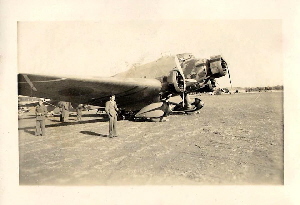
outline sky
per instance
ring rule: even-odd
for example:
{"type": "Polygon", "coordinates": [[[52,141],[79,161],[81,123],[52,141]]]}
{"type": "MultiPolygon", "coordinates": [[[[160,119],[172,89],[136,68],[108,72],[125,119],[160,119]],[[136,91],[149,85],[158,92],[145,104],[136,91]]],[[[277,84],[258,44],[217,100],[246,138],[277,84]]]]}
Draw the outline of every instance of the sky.
{"type": "MultiPolygon", "coordinates": [[[[23,73],[30,73],[51,75],[110,76],[128,69],[135,63],[143,64],[157,59],[163,55],[183,53],[192,53],[198,58],[208,58],[214,55],[222,55],[228,64],[231,76],[232,86],[237,87],[283,85],[283,49],[282,22],[278,20],[129,20],[125,21],[47,21],[18,22],[18,72],[23,73]]],[[[230,86],[228,77],[224,77],[217,80],[221,87],[230,86]]]]}

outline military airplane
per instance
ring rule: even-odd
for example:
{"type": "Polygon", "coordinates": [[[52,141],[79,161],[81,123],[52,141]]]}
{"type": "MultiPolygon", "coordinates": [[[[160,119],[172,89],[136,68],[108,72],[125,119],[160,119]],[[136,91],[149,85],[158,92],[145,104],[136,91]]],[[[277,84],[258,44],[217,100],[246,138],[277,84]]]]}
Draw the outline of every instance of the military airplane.
{"type": "Polygon", "coordinates": [[[158,118],[170,114],[170,106],[164,102],[171,96],[181,96],[182,102],[182,107],[189,109],[191,102],[189,93],[213,91],[215,86],[215,79],[222,77],[229,73],[226,61],[220,55],[210,57],[210,59],[199,59],[188,53],[171,56],[163,57],[154,62],[139,67],[135,67],[123,73],[110,77],[71,77],[51,76],[23,73],[18,74],[18,89],[19,95],[48,98],[55,100],[71,102],[77,104],[82,104],[93,105],[103,107],[113,93],[119,108],[124,111],[130,112],[137,118],[158,118]]]}

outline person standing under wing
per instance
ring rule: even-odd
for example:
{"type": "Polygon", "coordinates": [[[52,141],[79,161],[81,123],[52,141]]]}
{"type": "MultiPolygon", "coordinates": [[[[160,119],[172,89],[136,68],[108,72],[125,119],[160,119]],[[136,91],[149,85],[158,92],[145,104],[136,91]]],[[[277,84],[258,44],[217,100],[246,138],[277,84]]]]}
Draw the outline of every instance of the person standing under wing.
{"type": "Polygon", "coordinates": [[[35,135],[38,136],[45,136],[45,117],[47,113],[47,109],[43,103],[43,102],[40,98],[39,103],[36,107],[35,111],[36,117],[36,131],[35,135]]]}
{"type": "Polygon", "coordinates": [[[80,122],[82,117],[83,105],[81,104],[80,103],[76,109],[77,113],[77,121],[79,121],[80,122]]]}
{"type": "Polygon", "coordinates": [[[118,110],[117,105],[115,101],[115,97],[113,94],[110,98],[110,100],[106,102],[105,110],[109,117],[109,136],[110,138],[115,137],[117,137],[116,125],[117,123],[117,112],[118,110]]]}

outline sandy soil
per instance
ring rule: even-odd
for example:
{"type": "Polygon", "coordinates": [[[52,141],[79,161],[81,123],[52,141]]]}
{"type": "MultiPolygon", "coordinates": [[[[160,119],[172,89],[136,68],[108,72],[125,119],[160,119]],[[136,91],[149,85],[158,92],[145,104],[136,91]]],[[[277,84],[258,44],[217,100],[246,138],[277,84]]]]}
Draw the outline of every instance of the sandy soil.
{"type": "Polygon", "coordinates": [[[107,119],[95,115],[95,111],[85,112],[81,123],[75,122],[75,116],[71,116],[68,123],[58,123],[59,117],[49,117],[47,121],[46,136],[34,136],[35,124],[35,119],[32,111],[21,116],[19,120],[19,176],[21,185],[168,185],[237,184],[261,184],[278,185],[283,184],[283,92],[278,92],[241,94],[212,96],[205,95],[200,98],[206,103],[200,114],[186,115],[171,115],[168,122],[140,122],[118,121],[118,131],[119,137],[111,139],[107,137],[108,131],[108,124],[107,119]]]}

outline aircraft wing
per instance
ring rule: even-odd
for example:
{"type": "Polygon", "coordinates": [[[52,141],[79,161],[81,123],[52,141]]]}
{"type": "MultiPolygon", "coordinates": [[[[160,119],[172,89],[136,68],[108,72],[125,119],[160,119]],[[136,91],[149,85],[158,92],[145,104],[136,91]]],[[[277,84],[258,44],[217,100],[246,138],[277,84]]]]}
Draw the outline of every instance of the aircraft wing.
{"type": "Polygon", "coordinates": [[[86,104],[104,106],[106,101],[108,101],[110,96],[114,94],[119,107],[123,107],[127,109],[133,109],[137,110],[154,101],[155,98],[158,98],[161,87],[161,82],[155,79],[135,78],[100,77],[64,77],[28,74],[18,74],[18,94],[21,95],[48,98],[55,100],[86,104]]]}

